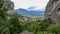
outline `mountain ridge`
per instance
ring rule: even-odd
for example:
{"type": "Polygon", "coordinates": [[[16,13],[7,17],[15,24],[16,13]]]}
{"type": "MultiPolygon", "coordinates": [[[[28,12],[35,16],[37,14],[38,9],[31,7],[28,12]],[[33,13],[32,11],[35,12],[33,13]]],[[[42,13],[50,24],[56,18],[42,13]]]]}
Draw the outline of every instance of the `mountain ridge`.
{"type": "Polygon", "coordinates": [[[29,17],[30,16],[40,16],[44,15],[44,11],[36,10],[29,10],[21,8],[20,9],[16,9],[15,12],[17,12],[17,13],[22,15],[25,16],[29,17]]]}

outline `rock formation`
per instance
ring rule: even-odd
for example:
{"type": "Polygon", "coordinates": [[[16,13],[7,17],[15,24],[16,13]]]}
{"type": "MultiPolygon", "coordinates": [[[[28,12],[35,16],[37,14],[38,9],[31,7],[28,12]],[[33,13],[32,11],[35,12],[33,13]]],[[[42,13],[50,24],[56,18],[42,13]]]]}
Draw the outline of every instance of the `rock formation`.
{"type": "Polygon", "coordinates": [[[50,0],[47,5],[46,7],[45,16],[46,19],[51,18],[51,20],[54,21],[52,22],[56,24],[60,23],[60,0],[50,0]]]}
{"type": "Polygon", "coordinates": [[[21,33],[19,34],[35,34],[32,32],[25,31],[21,33]]]}
{"type": "Polygon", "coordinates": [[[13,14],[14,12],[14,3],[10,0],[4,0],[4,6],[2,6],[8,9],[7,13],[9,14],[13,14]]]}

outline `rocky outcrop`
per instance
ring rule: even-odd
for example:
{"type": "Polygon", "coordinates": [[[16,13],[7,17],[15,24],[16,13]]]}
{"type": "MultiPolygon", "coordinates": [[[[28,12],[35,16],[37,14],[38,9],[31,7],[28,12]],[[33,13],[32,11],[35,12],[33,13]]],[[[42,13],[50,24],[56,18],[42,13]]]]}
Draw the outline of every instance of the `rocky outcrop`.
{"type": "Polygon", "coordinates": [[[32,32],[25,31],[21,33],[19,34],[35,34],[32,32]]]}
{"type": "Polygon", "coordinates": [[[60,0],[50,0],[46,7],[45,16],[46,19],[51,18],[51,20],[54,21],[52,22],[57,24],[60,23],[60,0]]]}
{"type": "Polygon", "coordinates": [[[10,0],[4,0],[4,6],[2,6],[8,9],[7,13],[9,14],[13,14],[14,12],[14,3],[10,0]]]}

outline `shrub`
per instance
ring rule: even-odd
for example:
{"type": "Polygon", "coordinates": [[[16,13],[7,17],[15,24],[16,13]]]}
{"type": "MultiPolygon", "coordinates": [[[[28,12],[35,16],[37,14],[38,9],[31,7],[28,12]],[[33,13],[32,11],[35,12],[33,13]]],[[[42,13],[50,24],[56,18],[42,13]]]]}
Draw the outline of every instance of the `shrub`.
{"type": "Polygon", "coordinates": [[[42,20],[39,25],[40,27],[41,32],[42,31],[46,30],[47,27],[52,24],[52,22],[49,18],[48,20],[42,20]]]}
{"type": "Polygon", "coordinates": [[[32,23],[28,23],[27,26],[27,30],[29,30],[31,32],[35,32],[40,29],[37,28],[39,27],[38,23],[34,22],[30,22],[32,23]]]}
{"type": "Polygon", "coordinates": [[[0,0],[0,8],[2,8],[4,0],[0,0]]]}
{"type": "Polygon", "coordinates": [[[60,25],[58,24],[56,25],[50,25],[47,29],[47,31],[52,32],[58,34],[60,34],[60,25]]]}
{"type": "Polygon", "coordinates": [[[45,31],[41,32],[43,31],[39,31],[35,34],[56,34],[54,33],[45,31]]]}
{"type": "Polygon", "coordinates": [[[19,34],[17,33],[21,32],[20,25],[18,18],[15,16],[13,17],[11,17],[10,22],[9,20],[8,27],[9,29],[11,34],[19,34]]]}

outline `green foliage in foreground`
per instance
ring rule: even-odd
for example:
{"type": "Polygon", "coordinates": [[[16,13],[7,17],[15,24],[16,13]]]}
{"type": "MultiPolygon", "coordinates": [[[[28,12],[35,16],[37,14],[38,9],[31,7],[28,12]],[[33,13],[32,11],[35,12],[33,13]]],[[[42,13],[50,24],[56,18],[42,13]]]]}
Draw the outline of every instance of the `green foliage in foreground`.
{"type": "Polygon", "coordinates": [[[55,24],[57,25],[50,25],[47,29],[47,31],[58,34],[60,34],[60,24],[55,24]]]}
{"type": "Polygon", "coordinates": [[[24,31],[34,32],[36,34],[60,34],[60,25],[53,25],[51,20],[50,19],[46,20],[42,20],[32,21],[23,22],[19,21],[18,16],[15,15],[11,16],[11,18],[9,15],[6,19],[4,19],[0,20],[0,34],[18,34],[24,31]],[[10,17],[9,20],[8,17],[10,17]]]}
{"type": "Polygon", "coordinates": [[[38,21],[32,21],[24,22],[20,22],[21,27],[23,28],[22,31],[25,30],[27,30],[31,32],[43,31],[45,31],[47,27],[51,24],[53,23],[50,23],[50,20],[40,20],[38,21]]]}
{"type": "Polygon", "coordinates": [[[0,0],[0,8],[2,8],[3,4],[4,1],[2,0],[0,0]]]}
{"type": "Polygon", "coordinates": [[[33,21],[22,22],[20,21],[19,23],[18,17],[14,15],[15,16],[11,16],[10,19],[2,20],[0,22],[1,23],[3,24],[0,24],[1,25],[0,28],[0,34],[2,33],[2,34],[6,33],[4,34],[19,34],[19,33],[24,31],[35,32],[33,33],[37,34],[41,31],[43,34],[45,30],[46,31],[48,30],[45,28],[49,28],[47,27],[53,23],[49,23],[52,21],[50,20],[45,20],[33,21]]]}
{"type": "Polygon", "coordinates": [[[18,34],[24,31],[27,31],[32,32],[36,34],[60,34],[60,23],[59,25],[57,24],[58,25],[52,24],[52,23],[51,19],[46,20],[42,20],[32,21],[23,22],[19,21],[19,18],[17,18],[22,16],[19,16],[16,14],[12,16],[8,16],[7,17],[6,12],[8,9],[4,8],[2,8],[3,4],[3,0],[1,0],[0,3],[0,34],[18,34]]]}

